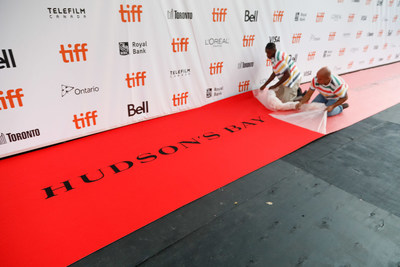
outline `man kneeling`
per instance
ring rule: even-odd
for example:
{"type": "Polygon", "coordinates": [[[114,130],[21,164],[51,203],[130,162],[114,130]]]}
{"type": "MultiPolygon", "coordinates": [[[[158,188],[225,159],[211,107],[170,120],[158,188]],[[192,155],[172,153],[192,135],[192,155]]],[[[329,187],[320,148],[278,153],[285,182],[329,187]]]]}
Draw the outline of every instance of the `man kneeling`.
{"type": "Polygon", "coordinates": [[[348,84],[340,77],[334,74],[332,74],[328,67],[323,67],[318,71],[316,76],[312,79],[310,88],[305,95],[301,101],[296,105],[296,109],[300,109],[303,104],[308,102],[316,88],[320,94],[312,101],[315,102],[324,103],[327,107],[327,116],[333,116],[339,114],[346,108],[350,105],[344,102],[348,99],[347,89],[348,91],[348,84]]]}

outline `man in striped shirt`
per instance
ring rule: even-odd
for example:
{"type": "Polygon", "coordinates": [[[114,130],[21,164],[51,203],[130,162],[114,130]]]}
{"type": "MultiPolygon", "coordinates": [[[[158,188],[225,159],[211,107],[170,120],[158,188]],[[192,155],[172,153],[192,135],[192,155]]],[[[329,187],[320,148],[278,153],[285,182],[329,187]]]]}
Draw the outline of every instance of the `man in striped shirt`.
{"type": "MultiPolygon", "coordinates": [[[[300,72],[297,67],[293,59],[287,53],[277,50],[275,43],[268,43],[265,49],[267,56],[272,62],[273,71],[271,75],[264,85],[261,86],[260,90],[264,90],[267,85],[274,80],[275,76],[280,80],[274,85],[269,87],[269,89],[273,89],[275,91],[276,95],[283,103],[296,100],[295,99],[299,96],[298,91],[302,77],[300,72]]],[[[300,88],[299,93],[302,93],[300,88]]]]}
{"type": "Polygon", "coordinates": [[[333,116],[339,114],[346,108],[350,105],[344,102],[348,99],[348,84],[340,77],[334,74],[332,74],[328,67],[322,67],[317,73],[316,77],[313,78],[311,82],[310,88],[301,101],[297,104],[296,108],[299,109],[301,105],[308,102],[315,90],[318,90],[319,94],[313,101],[314,102],[324,103],[327,107],[328,116],[333,116]]]}

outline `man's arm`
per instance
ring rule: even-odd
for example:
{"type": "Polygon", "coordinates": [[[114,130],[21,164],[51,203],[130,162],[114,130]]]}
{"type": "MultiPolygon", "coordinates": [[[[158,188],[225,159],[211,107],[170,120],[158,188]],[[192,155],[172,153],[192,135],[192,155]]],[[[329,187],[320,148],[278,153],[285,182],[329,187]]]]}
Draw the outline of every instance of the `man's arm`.
{"type": "Polygon", "coordinates": [[[327,112],[331,112],[334,108],[344,103],[348,98],[347,92],[343,98],[339,98],[339,100],[334,103],[335,104],[329,106],[326,108],[327,112]]]}
{"type": "Polygon", "coordinates": [[[300,108],[303,104],[308,102],[315,90],[313,90],[309,89],[307,92],[296,106],[296,109],[300,109],[300,108]]]}
{"type": "Polygon", "coordinates": [[[278,87],[282,84],[289,78],[290,78],[290,73],[288,69],[284,72],[284,74],[278,82],[274,85],[269,88],[270,89],[274,89],[278,87]]]}
{"type": "Polygon", "coordinates": [[[260,90],[264,90],[265,88],[276,76],[274,72],[273,71],[269,78],[260,88],[260,90]]]}

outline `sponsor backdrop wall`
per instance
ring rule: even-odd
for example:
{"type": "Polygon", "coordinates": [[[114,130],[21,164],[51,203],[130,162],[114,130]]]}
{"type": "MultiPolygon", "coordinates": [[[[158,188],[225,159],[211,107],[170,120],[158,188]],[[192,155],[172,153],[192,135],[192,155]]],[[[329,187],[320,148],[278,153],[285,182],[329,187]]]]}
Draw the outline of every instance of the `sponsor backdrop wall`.
{"type": "Polygon", "coordinates": [[[303,76],[303,82],[310,81],[320,67],[326,65],[339,74],[394,62],[400,60],[400,0],[286,0],[276,1],[254,0],[170,0],[94,1],[2,0],[0,13],[0,157],[2,157],[130,124],[198,107],[260,87],[271,74],[272,69],[263,49],[268,42],[276,42],[278,49],[285,51],[295,59],[303,76]]]}

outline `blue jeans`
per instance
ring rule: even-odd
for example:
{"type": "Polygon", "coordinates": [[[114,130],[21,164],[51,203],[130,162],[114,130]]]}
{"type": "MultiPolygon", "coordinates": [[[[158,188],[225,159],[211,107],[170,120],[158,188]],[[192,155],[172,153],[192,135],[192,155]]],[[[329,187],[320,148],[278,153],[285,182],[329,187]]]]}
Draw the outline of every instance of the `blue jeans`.
{"type": "MultiPolygon", "coordinates": [[[[327,106],[330,106],[334,104],[339,99],[326,99],[323,95],[319,94],[312,102],[323,103],[327,106]]],[[[343,109],[342,105],[338,105],[340,106],[335,107],[332,111],[327,113],[327,115],[328,117],[333,116],[340,114],[343,110],[343,109]]]]}

